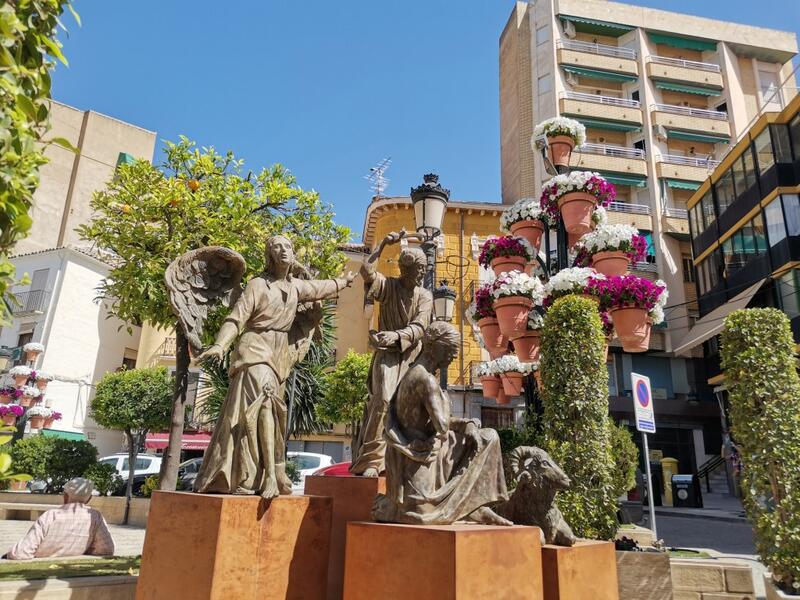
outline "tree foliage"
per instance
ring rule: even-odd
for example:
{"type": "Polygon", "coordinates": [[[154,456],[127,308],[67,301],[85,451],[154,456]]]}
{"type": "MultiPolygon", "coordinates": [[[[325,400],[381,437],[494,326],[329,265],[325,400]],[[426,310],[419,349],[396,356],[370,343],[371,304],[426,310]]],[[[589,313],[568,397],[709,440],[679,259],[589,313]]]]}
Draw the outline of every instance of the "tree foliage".
{"type": "MultiPolygon", "coordinates": [[[[6,322],[8,315],[8,290],[15,282],[15,269],[8,259],[9,253],[16,242],[26,236],[33,222],[28,212],[32,204],[33,195],[39,184],[39,168],[47,162],[41,142],[48,131],[51,93],[51,72],[55,59],[67,64],[55,35],[56,27],[61,25],[59,18],[65,7],[72,11],[69,0],[19,0],[0,4],[0,135],[0,299],[0,324],[6,322]]],[[[66,140],[56,138],[50,141],[66,147],[71,147],[66,140]]]]}
{"type": "Polygon", "coordinates": [[[17,441],[12,448],[12,456],[15,468],[29,474],[35,479],[42,481],[46,483],[45,493],[61,493],[66,482],[75,477],[82,476],[87,469],[97,461],[97,448],[89,442],[82,440],[71,440],[40,435],[36,435],[17,441]]]}
{"type": "Polygon", "coordinates": [[[84,472],[83,477],[92,481],[99,494],[103,496],[120,491],[124,483],[114,466],[110,464],[98,462],[92,465],[84,472]]]}
{"type": "Polygon", "coordinates": [[[319,419],[328,423],[341,423],[354,424],[359,422],[363,415],[364,407],[369,397],[368,378],[372,355],[368,353],[359,353],[349,350],[345,356],[336,363],[335,367],[324,376],[323,383],[324,391],[321,400],[316,406],[316,414],[319,419]]]}
{"type": "Polygon", "coordinates": [[[16,431],[16,427],[12,426],[0,426],[0,490],[4,490],[10,481],[28,481],[32,479],[31,475],[17,472],[18,465],[14,465],[10,446],[13,436],[16,431]]]}
{"type": "Polygon", "coordinates": [[[628,428],[623,425],[616,425],[612,418],[608,417],[607,421],[609,431],[612,455],[615,465],[612,474],[614,494],[617,498],[625,494],[636,485],[636,472],[639,462],[639,450],[628,428]]]}
{"type": "Polygon", "coordinates": [[[606,423],[608,408],[608,376],[604,359],[605,340],[596,302],[573,295],[557,299],[547,312],[542,337],[542,371],[544,412],[542,419],[545,448],[566,473],[572,482],[571,489],[557,495],[557,504],[577,536],[594,539],[611,539],[616,531],[616,499],[614,485],[610,433],[606,423]]]}
{"type": "Polygon", "coordinates": [[[91,405],[92,418],[103,427],[141,434],[151,430],[162,430],[168,425],[171,406],[172,380],[166,368],[156,367],[106,373],[97,385],[96,393],[91,405]]]}
{"type": "Polygon", "coordinates": [[[762,561],[769,567],[776,582],[787,592],[796,593],[800,583],[800,380],[798,376],[794,342],[789,320],[783,312],[770,308],[737,310],[727,317],[721,337],[721,359],[729,395],[732,432],[740,447],[742,462],[742,485],[746,512],[754,528],[756,545],[762,561]]]}

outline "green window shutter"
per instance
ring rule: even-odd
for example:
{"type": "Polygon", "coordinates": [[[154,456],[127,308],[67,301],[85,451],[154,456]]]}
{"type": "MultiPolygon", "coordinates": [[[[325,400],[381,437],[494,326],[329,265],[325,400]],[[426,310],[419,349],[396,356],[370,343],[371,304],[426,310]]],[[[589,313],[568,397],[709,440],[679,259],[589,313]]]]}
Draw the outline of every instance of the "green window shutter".
{"type": "Polygon", "coordinates": [[[615,185],[623,185],[644,188],[647,184],[647,177],[606,171],[600,171],[600,174],[611,183],[615,185]]]}
{"type": "Polygon", "coordinates": [[[729,139],[728,137],[694,133],[676,130],[668,129],[667,136],[668,138],[700,142],[729,144],[729,139]]]}
{"type": "Polygon", "coordinates": [[[585,127],[612,131],[631,132],[637,132],[641,131],[641,126],[636,124],[616,122],[597,119],[592,119],[581,117],[577,117],[573,115],[573,117],[584,125],[585,127]]]}
{"type": "Polygon", "coordinates": [[[678,189],[694,191],[700,188],[701,182],[696,182],[677,179],[666,178],[665,181],[668,187],[675,189],[678,189]]]}
{"type": "Polygon", "coordinates": [[[127,153],[119,152],[116,164],[116,168],[123,164],[130,164],[134,163],[136,159],[133,155],[127,153]]]}
{"type": "Polygon", "coordinates": [[[721,96],[721,90],[717,89],[706,88],[698,86],[694,86],[679,84],[662,81],[655,81],[656,88],[671,91],[681,92],[705,96],[721,96]]]}
{"type": "Polygon", "coordinates": [[[681,49],[688,49],[700,51],[715,51],[717,47],[717,43],[710,40],[688,38],[660,33],[648,32],[651,41],[657,44],[662,44],[681,49]]]}
{"type": "Polygon", "coordinates": [[[633,30],[635,27],[616,23],[599,20],[563,15],[558,15],[562,20],[570,22],[574,25],[576,31],[595,34],[615,37],[619,37],[633,30]]]}
{"type": "Polygon", "coordinates": [[[562,65],[562,67],[566,72],[589,78],[617,82],[626,82],[637,81],[638,77],[634,75],[613,72],[572,66],[570,65],[562,65]]]}

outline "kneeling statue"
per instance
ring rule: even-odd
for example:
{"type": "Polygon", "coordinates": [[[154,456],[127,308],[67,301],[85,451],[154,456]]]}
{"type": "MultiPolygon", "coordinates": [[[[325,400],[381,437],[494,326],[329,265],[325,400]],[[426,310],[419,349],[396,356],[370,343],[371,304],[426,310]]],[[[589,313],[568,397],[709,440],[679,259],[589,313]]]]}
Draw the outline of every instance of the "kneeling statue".
{"type": "Polygon", "coordinates": [[[386,494],[377,495],[372,514],[375,521],[411,524],[451,524],[462,519],[494,525],[512,525],[511,521],[499,516],[490,507],[508,499],[503,470],[499,437],[494,429],[481,429],[475,420],[453,418],[447,392],[441,389],[435,374],[438,369],[446,369],[458,353],[459,335],[452,326],[444,322],[435,322],[425,329],[421,354],[401,380],[391,400],[385,426],[386,452],[385,458],[386,480],[386,494]]]}

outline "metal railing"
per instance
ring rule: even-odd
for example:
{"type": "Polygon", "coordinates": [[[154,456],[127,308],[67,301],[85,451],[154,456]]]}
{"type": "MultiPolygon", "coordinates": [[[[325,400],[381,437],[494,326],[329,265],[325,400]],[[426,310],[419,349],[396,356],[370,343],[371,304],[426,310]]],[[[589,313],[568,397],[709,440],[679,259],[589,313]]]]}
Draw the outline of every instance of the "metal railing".
{"type": "Polygon", "coordinates": [[[649,206],[645,205],[623,202],[611,202],[607,208],[609,211],[623,212],[637,214],[644,214],[649,215],[651,211],[649,206]]]}
{"type": "Polygon", "coordinates": [[[557,41],[556,47],[600,55],[632,59],[636,59],[637,53],[635,50],[627,48],[595,43],[586,42],[575,40],[562,40],[557,41]]]}
{"type": "Polygon", "coordinates": [[[176,337],[167,337],[157,351],[157,355],[160,357],[175,357],[176,353],[176,337]]]}
{"type": "Polygon", "coordinates": [[[688,219],[688,210],[684,209],[669,207],[663,207],[663,214],[668,217],[680,218],[683,219],[688,219]]]}
{"type": "Polygon", "coordinates": [[[657,268],[656,264],[644,261],[638,261],[632,265],[632,268],[637,271],[646,272],[657,273],[657,268]]]}
{"type": "Polygon", "coordinates": [[[641,159],[645,159],[646,155],[645,150],[613,145],[586,143],[576,148],[576,151],[583,153],[624,158],[641,159]]]}
{"type": "Polygon", "coordinates": [[[697,474],[698,480],[705,476],[706,480],[706,486],[707,492],[711,493],[710,478],[710,474],[725,464],[725,460],[720,456],[714,456],[699,467],[697,474]]]}
{"type": "Polygon", "coordinates": [[[640,102],[633,100],[600,95],[591,94],[579,92],[566,91],[561,93],[561,98],[597,103],[601,104],[626,107],[631,108],[640,108],[640,102]]]}
{"type": "Polygon", "coordinates": [[[720,73],[721,69],[719,65],[715,64],[674,58],[655,55],[651,55],[646,62],[650,62],[686,68],[696,70],[700,70],[720,73]]]}
{"type": "Polygon", "coordinates": [[[660,157],[661,162],[704,168],[713,168],[720,164],[720,161],[702,157],[667,154],[661,154],[660,157]]]}
{"type": "Polygon", "coordinates": [[[12,314],[17,316],[28,314],[41,314],[47,311],[50,300],[51,292],[44,290],[34,290],[32,291],[22,292],[13,294],[15,301],[11,299],[12,314]]]}
{"type": "Polygon", "coordinates": [[[712,110],[695,108],[684,106],[657,103],[650,105],[650,111],[657,111],[680,115],[702,118],[708,118],[716,120],[728,120],[727,112],[712,110]]]}

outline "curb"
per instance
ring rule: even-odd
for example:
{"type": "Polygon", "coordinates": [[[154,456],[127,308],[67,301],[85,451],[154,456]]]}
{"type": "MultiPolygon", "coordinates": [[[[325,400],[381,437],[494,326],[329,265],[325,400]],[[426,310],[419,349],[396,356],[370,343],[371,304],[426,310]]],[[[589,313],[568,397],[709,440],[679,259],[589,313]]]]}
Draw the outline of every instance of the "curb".
{"type": "Polygon", "coordinates": [[[701,519],[710,519],[718,521],[734,523],[741,523],[746,524],[748,520],[744,517],[738,517],[730,515],[708,514],[685,513],[681,513],[656,509],[655,512],[658,516],[678,518],[701,519]]]}

